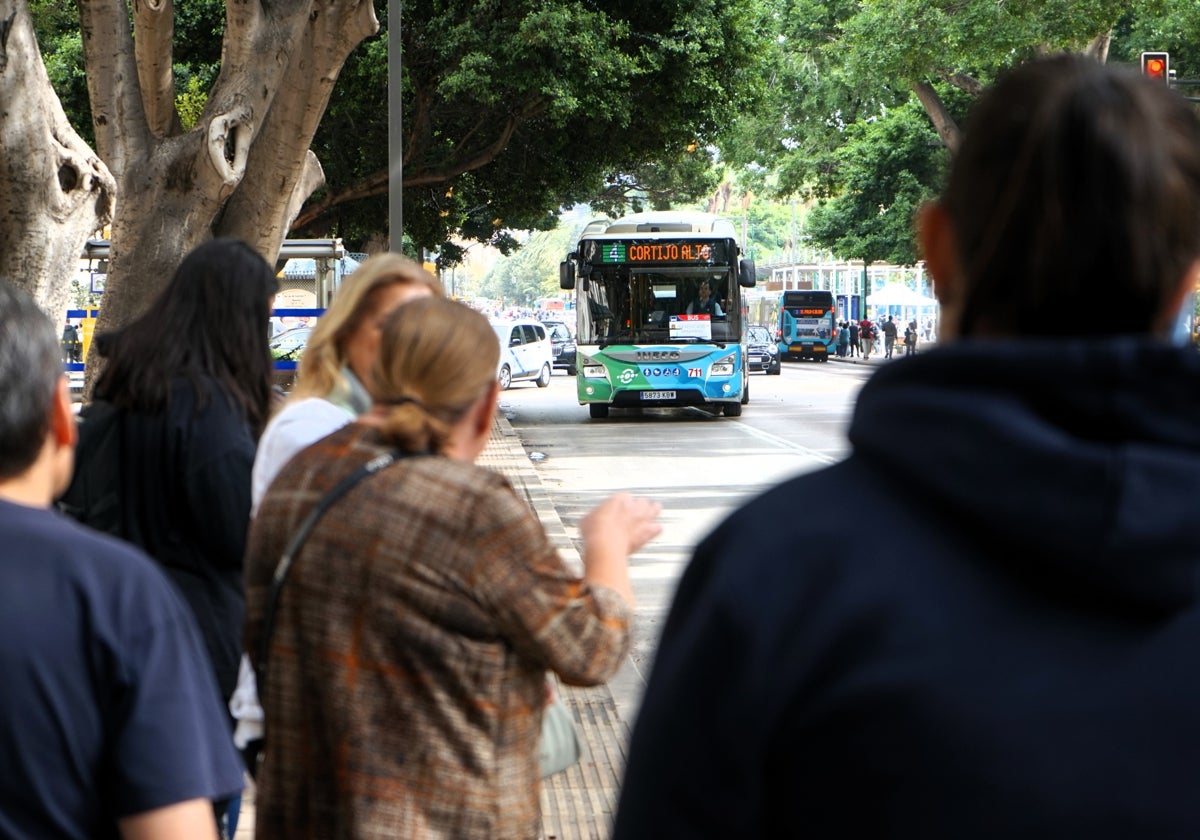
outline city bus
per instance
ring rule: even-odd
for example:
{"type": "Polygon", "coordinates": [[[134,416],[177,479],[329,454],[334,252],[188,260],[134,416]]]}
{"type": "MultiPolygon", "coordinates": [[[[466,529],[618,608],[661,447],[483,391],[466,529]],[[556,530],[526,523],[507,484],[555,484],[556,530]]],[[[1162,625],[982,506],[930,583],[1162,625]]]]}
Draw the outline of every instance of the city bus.
{"type": "Polygon", "coordinates": [[[560,286],[575,293],[577,362],[576,371],[577,395],[581,405],[588,405],[591,418],[606,418],[611,408],[698,406],[736,417],[750,398],[745,355],[746,313],[742,290],[755,286],[754,260],[741,258],[732,221],[711,214],[668,211],[634,214],[614,221],[600,220],[587,224],[577,245],[560,267],[560,286]]]}
{"type": "Polygon", "coordinates": [[[829,291],[801,291],[791,290],[782,292],[779,305],[779,350],[782,358],[806,358],[827,361],[829,356],[836,352],[838,329],[835,317],[835,304],[833,293],[829,291]]]}

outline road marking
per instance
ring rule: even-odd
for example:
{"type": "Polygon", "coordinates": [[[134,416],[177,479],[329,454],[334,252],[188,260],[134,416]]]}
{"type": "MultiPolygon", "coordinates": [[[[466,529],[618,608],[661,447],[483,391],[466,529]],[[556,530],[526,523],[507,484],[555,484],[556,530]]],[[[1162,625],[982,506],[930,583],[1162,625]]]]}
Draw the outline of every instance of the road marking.
{"type": "Polygon", "coordinates": [[[832,456],[761,430],[748,425],[743,422],[728,423],[729,427],[734,428],[756,438],[779,447],[795,451],[827,464],[834,464],[840,462],[844,458],[839,456],[832,456]]]}

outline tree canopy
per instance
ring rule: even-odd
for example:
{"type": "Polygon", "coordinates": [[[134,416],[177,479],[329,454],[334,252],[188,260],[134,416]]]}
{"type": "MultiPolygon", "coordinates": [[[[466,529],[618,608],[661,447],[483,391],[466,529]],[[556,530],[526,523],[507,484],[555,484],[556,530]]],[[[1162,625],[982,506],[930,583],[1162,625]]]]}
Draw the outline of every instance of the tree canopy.
{"type": "MultiPolygon", "coordinates": [[[[844,258],[915,260],[907,218],[920,201],[933,194],[976,96],[1004,69],[1048,51],[1066,49],[1135,62],[1141,49],[1169,49],[1175,67],[1190,70],[1200,61],[1200,11],[1197,0],[1168,4],[1163,0],[958,0],[952,3],[910,0],[672,0],[655,4],[625,0],[410,1],[402,7],[405,237],[415,246],[439,252],[442,265],[453,265],[470,241],[491,243],[507,253],[519,243],[511,231],[551,229],[561,209],[585,201],[600,214],[701,202],[732,176],[741,191],[816,206],[804,221],[810,239],[844,258]]],[[[293,234],[341,236],[356,247],[387,235],[387,8],[377,8],[382,29],[350,52],[311,145],[324,170],[324,184],[299,210],[293,234]]],[[[226,10],[224,0],[193,0],[173,7],[175,107],[186,129],[199,119],[220,69],[226,10]]],[[[76,3],[29,0],[52,83],[84,139],[92,139],[76,3]]]]}
{"type": "MultiPolygon", "coordinates": [[[[467,240],[488,241],[507,251],[513,243],[505,231],[552,228],[559,209],[583,200],[610,211],[629,204],[659,206],[692,201],[713,190],[719,175],[703,151],[742,114],[753,109],[764,93],[757,48],[763,23],[758,0],[578,3],[561,0],[506,2],[416,2],[404,4],[403,39],[404,135],[403,162],[405,233],[420,247],[439,248],[455,233],[467,240]]],[[[350,59],[314,144],[330,185],[302,210],[297,226],[308,231],[335,230],[347,238],[363,238],[376,230],[387,213],[386,36],[380,34],[350,59]]]]}
{"type": "Polygon", "coordinates": [[[1167,9],[1163,0],[1052,0],[997,3],[991,0],[928,3],[923,0],[777,0],[778,50],[773,59],[772,102],[737,128],[739,146],[729,156],[755,168],[763,185],[779,197],[797,196],[824,202],[807,219],[806,233],[842,258],[910,262],[916,258],[912,242],[911,211],[937,190],[940,172],[957,145],[972,102],[1003,70],[1050,51],[1089,52],[1104,60],[1111,51],[1124,60],[1134,60],[1141,49],[1174,49],[1195,38],[1197,14],[1167,9]]]}

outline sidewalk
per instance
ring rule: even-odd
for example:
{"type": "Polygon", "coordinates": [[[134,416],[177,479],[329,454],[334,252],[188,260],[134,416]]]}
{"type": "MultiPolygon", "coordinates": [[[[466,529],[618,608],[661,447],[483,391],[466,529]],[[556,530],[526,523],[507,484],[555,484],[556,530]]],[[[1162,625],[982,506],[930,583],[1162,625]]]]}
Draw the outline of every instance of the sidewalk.
{"type": "MultiPolygon", "coordinates": [[[[577,688],[559,685],[556,690],[573,715],[583,747],[583,756],[575,766],[544,781],[541,802],[543,821],[543,840],[607,840],[625,761],[630,722],[621,719],[612,689],[607,685],[594,688],[577,688]]],[[[477,461],[479,465],[503,474],[537,514],[550,538],[570,567],[582,572],[581,559],[513,428],[503,413],[498,410],[488,446],[477,461]]],[[[244,795],[236,840],[253,840],[254,808],[252,789],[244,795]]],[[[624,691],[638,691],[626,678],[624,691]]]]}
{"type": "MultiPolygon", "coordinates": [[[[584,747],[583,756],[577,765],[544,781],[542,797],[544,840],[605,840],[608,836],[625,761],[629,721],[621,720],[611,687],[577,688],[559,685],[558,692],[573,715],[584,747]]],[[[498,410],[489,445],[476,463],[506,476],[519,494],[525,497],[569,566],[582,572],[581,559],[510,422],[498,410]]]]}
{"type": "MultiPolygon", "coordinates": [[[[906,353],[904,345],[898,343],[894,351],[892,359],[887,359],[882,349],[871,353],[870,358],[865,360],[859,355],[854,356],[840,357],[835,354],[829,356],[829,360],[847,364],[860,364],[874,366],[905,357],[906,353]]],[[[931,350],[937,346],[937,342],[932,340],[922,342],[918,347],[917,354],[931,350]]]]}

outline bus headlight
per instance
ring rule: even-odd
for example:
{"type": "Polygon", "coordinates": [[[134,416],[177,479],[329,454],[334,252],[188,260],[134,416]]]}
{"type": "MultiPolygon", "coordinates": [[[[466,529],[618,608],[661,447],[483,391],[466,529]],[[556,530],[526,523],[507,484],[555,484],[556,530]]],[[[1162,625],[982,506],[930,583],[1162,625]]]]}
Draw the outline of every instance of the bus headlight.
{"type": "Polygon", "coordinates": [[[733,376],[735,369],[735,358],[734,354],[730,354],[713,363],[710,369],[711,376],[733,376]]]}
{"type": "Polygon", "coordinates": [[[608,380],[608,375],[605,366],[596,359],[580,352],[577,357],[578,368],[582,373],[584,378],[599,379],[608,380]]]}

